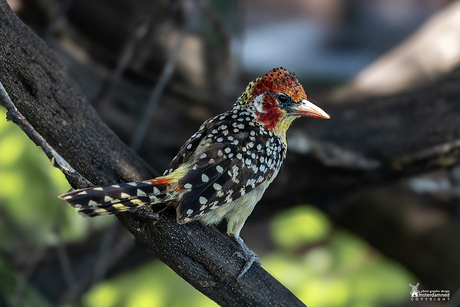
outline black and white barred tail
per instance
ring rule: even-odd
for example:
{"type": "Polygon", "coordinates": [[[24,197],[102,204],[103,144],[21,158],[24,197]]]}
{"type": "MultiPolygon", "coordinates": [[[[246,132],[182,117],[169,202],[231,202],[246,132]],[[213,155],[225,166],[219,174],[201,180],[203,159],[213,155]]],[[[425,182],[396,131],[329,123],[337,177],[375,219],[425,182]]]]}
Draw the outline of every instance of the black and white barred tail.
{"type": "Polygon", "coordinates": [[[78,209],[78,213],[84,216],[92,217],[96,216],[113,214],[129,210],[130,209],[152,204],[163,203],[169,201],[174,194],[168,187],[164,182],[158,183],[153,180],[147,181],[116,184],[98,187],[94,187],[72,191],[59,196],[59,198],[66,200],[69,204],[78,209]]]}

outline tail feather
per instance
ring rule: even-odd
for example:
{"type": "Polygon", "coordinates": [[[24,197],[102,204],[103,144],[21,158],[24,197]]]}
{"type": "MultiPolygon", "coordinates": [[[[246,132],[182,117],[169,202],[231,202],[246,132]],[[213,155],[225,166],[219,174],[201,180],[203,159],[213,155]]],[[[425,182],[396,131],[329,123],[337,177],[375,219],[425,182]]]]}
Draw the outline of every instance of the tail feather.
{"type": "Polygon", "coordinates": [[[113,214],[129,210],[133,208],[141,207],[142,206],[151,204],[151,199],[148,197],[139,197],[141,198],[136,198],[128,200],[125,200],[114,203],[106,203],[100,204],[94,207],[84,208],[79,209],[78,214],[91,217],[105,215],[113,214]]]}
{"type": "Polygon", "coordinates": [[[153,181],[145,181],[141,182],[136,182],[110,185],[106,186],[88,188],[69,192],[58,197],[65,200],[71,205],[79,210],[79,214],[92,217],[94,216],[112,214],[125,211],[134,208],[146,205],[164,202],[168,201],[168,186],[163,183],[158,184],[153,181]]]}

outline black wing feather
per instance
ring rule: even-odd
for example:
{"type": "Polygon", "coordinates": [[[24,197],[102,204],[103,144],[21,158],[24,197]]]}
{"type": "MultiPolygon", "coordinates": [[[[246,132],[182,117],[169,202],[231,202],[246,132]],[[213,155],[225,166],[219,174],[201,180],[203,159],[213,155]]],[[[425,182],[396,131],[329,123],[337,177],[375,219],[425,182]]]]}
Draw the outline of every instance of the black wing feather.
{"type": "Polygon", "coordinates": [[[280,167],[286,150],[283,142],[270,132],[263,129],[260,125],[255,126],[248,116],[239,115],[243,120],[237,120],[229,121],[229,117],[235,113],[229,112],[218,116],[207,122],[200,128],[199,133],[200,140],[198,141],[192,137],[181,149],[175,160],[171,164],[171,168],[176,168],[183,163],[189,164],[190,169],[178,183],[186,190],[178,209],[178,215],[179,221],[188,221],[198,218],[204,214],[222,205],[232,201],[253,190],[266,180],[271,178],[280,167]],[[184,156],[187,160],[181,160],[184,156]]]}

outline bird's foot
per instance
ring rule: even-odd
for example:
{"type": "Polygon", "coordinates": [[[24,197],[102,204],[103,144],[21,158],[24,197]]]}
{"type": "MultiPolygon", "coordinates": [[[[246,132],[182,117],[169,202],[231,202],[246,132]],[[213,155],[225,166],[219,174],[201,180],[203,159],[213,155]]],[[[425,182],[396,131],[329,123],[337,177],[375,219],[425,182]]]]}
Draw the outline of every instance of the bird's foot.
{"type": "Polygon", "coordinates": [[[261,265],[261,263],[258,256],[251,252],[252,255],[247,255],[238,251],[233,254],[240,258],[244,259],[246,262],[243,268],[239,274],[237,278],[237,281],[239,281],[242,277],[249,269],[253,263],[255,263],[259,265],[261,265]]]}
{"type": "Polygon", "coordinates": [[[249,270],[253,263],[255,263],[259,265],[261,265],[261,263],[259,257],[248,248],[242,239],[238,236],[239,237],[235,237],[236,240],[242,249],[243,253],[238,251],[233,254],[237,256],[240,258],[244,259],[246,262],[243,268],[239,274],[237,278],[238,282],[248,270],[249,270]]]}

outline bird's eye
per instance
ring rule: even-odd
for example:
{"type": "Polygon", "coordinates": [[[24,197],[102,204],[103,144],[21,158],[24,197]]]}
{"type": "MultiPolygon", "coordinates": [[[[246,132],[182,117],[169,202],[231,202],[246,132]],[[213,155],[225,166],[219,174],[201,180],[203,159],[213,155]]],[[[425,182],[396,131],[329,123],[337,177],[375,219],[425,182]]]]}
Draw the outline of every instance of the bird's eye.
{"type": "Polygon", "coordinates": [[[278,99],[281,103],[286,103],[288,101],[288,97],[285,95],[280,95],[279,94],[278,99]]]}

